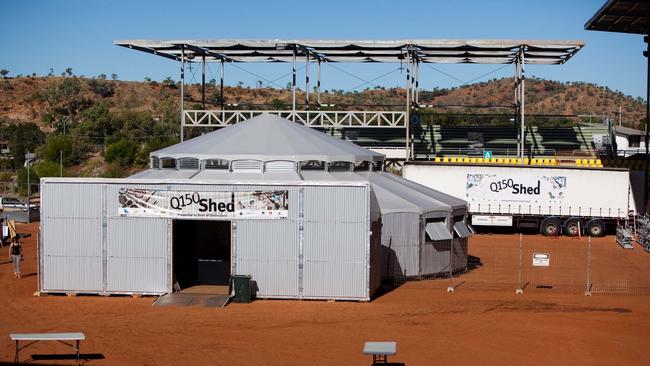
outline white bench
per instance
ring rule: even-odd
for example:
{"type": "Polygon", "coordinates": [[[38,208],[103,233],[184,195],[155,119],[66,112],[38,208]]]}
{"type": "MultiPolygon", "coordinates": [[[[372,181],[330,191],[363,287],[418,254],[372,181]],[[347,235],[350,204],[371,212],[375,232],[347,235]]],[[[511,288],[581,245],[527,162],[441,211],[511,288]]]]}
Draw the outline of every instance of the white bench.
{"type": "Polygon", "coordinates": [[[387,363],[387,355],[394,355],[397,353],[397,349],[396,342],[365,342],[363,353],[367,355],[372,355],[373,359],[373,365],[377,364],[380,362],[387,363]]]}
{"type": "Polygon", "coordinates": [[[16,342],[16,350],[14,362],[17,364],[19,363],[19,352],[23,349],[40,341],[57,341],[72,347],[76,351],[77,363],[80,361],[80,357],[79,344],[81,340],[85,340],[86,338],[85,334],[81,332],[74,332],[70,333],[14,333],[10,334],[11,340],[16,342]],[[20,341],[24,341],[31,342],[20,347],[20,341]],[[75,344],[65,342],[67,341],[76,341],[75,344]]]}

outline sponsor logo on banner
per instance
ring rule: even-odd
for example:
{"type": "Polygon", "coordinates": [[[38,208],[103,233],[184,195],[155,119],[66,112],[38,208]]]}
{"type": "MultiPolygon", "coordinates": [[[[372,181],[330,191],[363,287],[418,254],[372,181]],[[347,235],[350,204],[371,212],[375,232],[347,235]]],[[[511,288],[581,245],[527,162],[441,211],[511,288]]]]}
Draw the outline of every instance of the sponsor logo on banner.
{"type": "Polygon", "coordinates": [[[135,189],[121,188],[118,195],[120,216],[147,217],[190,218],[261,219],[282,219],[288,217],[288,191],[284,190],[277,191],[229,192],[208,192],[135,189]]]}
{"type": "Polygon", "coordinates": [[[467,176],[466,197],[470,202],[485,201],[512,202],[522,202],[529,203],[542,201],[546,202],[564,200],[566,189],[566,176],[516,176],[476,173],[478,174],[469,173],[467,176]]]}

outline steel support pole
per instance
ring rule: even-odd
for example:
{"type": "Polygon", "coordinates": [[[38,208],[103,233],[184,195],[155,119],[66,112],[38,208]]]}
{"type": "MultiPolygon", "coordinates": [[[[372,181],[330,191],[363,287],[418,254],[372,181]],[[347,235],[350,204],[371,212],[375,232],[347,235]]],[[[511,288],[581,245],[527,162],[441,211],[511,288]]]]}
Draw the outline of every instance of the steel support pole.
{"type": "MultiPolygon", "coordinates": [[[[647,207],[648,197],[648,186],[650,183],[650,177],[649,173],[650,163],[650,155],[649,151],[650,133],[649,125],[650,119],[650,43],[647,43],[646,52],[647,73],[646,96],[646,109],[645,142],[646,153],[645,166],[645,180],[644,199],[643,204],[646,205],[646,213],[649,212],[647,207]]],[[[650,35],[647,36],[650,38],[650,35]]]]}
{"type": "Polygon", "coordinates": [[[181,75],[180,98],[181,120],[180,137],[180,141],[183,142],[184,140],[184,127],[185,123],[184,104],[184,74],[185,56],[184,52],[186,47],[182,44],[181,51],[181,75]]]}
{"type": "Polygon", "coordinates": [[[523,161],[525,153],[525,60],[524,51],[522,47],[521,54],[521,63],[520,67],[521,75],[520,85],[521,89],[520,93],[521,103],[520,111],[521,119],[521,156],[520,156],[523,166],[523,161]]]}
{"type": "MultiPolygon", "coordinates": [[[[519,60],[518,54],[515,56],[514,69],[514,128],[518,131],[519,109],[519,60]]],[[[517,156],[519,157],[521,154],[521,140],[519,136],[519,132],[517,133],[517,156]]]]}
{"type": "Polygon", "coordinates": [[[205,55],[203,55],[202,58],[202,82],[201,86],[202,96],[202,109],[205,110],[205,67],[206,69],[205,55]]]}
{"type": "Polygon", "coordinates": [[[321,77],[321,63],[320,58],[319,56],[317,66],[318,64],[317,71],[317,107],[319,111],[321,106],[320,97],[321,77]]]}
{"type": "Polygon", "coordinates": [[[305,99],[306,109],[309,110],[309,101],[310,85],[309,64],[309,53],[308,51],[306,55],[305,74],[305,84],[306,90],[305,99]]]}
{"type": "Polygon", "coordinates": [[[224,65],[224,61],[225,60],[221,59],[220,86],[220,99],[221,109],[224,110],[225,99],[224,92],[224,72],[225,70],[224,65]]]}
{"type": "Polygon", "coordinates": [[[405,160],[408,161],[410,160],[410,109],[411,105],[410,100],[410,51],[407,51],[406,56],[406,86],[405,84],[406,90],[406,112],[405,116],[406,138],[406,147],[405,154],[406,152],[405,160]]]}
{"type": "Polygon", "coordinates": [[[419,60],[416,60],[415,67],[415,106],[417,107],[419,104],[419,68],[419,60]]]}
{"type": "Polygon", "coordinates": [[[292,118],[295,122],[296,102],[296,49],[295,46],[293,50],[292,65],[292,114],[293,116],[292,118]]]}
{"type": "Polygon", "coordinates": [[[27,223],[31,222],[30,218],[31,210],[31,191],[30,172],[31,162],[28,158],[27,163],[27,223]]]}

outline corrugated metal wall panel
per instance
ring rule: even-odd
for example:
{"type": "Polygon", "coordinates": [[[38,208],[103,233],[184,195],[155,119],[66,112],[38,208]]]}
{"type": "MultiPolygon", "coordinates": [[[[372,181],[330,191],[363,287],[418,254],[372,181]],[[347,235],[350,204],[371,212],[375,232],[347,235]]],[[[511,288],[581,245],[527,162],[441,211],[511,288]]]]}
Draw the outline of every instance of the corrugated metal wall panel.
{"type": "Polygon", "coordinates": [[[425,275],[437,274],[443,272],[447,272],[449,269],[451,240],[445,240],[441,241],[427,241],[422,245],[421,258],[421,266],[422,274],[425,275]]]}
{"type": "Polygon", "coordinates": [[[45,273],[41,272],[43,279],[43,291],[58,292],[83,292],[96,293],[102,291],[102,257],[92,257],[50,256],[43,258],[45,273]]]}
{"type": "Polygon", "coordinates": [[[412,213],[395,213],[382,216],[382,277],[387,278],[398,278],[404,276],[414,276],[419,275],[420,240],[421,236],[420,229],[420,215],[412,213]]]}
{"type": "Polygon", "coordinates": [[[317,190],[312,187],[305,187],[304,218],[304,258],[303,297],[311,298],[367,299],[369,283],[368,273],[370,244],[369,199],[369,189],[365,187],[321,187],[317,190]]]}
{"type": "Polygon", "coordinates": [[[257,296],[262,297],[284,296],[293,297],[298,297],[298,249],[299,245],[298,232],[298,223],[294,220],[238,220],[236,224],[236,274],[251,275],[257,286],[257,296]]]}
{"type": "MultiPolygon", "coordinates": [[[[289,189],[289,218],[285,220],[233,220],[237,236],[233,242],[234,266],[237,274],[252,274],[259,288],[259,297],[299,297],[300,280],[298,275],[300,238],[299,222],[300,206],[300,191],[304,191],[304,259],[303,294],[305,298],[367,299],[376,284],[369,286],[369,260],[370,254],[369,186],[279,186],[222,184],[215,185],[193,184],[144,184],[99,182],[47,182],[43,190],[43,258],[41,271],[44,291],[54,291],[159,293],[168,291],[169,241],[167,219],[123,218],[118,216],[118,193],[120,188],[167,189],[206,191],[244,191],[289,189]],[[103,268],[103,229],[101,224],[106,221],[106,269],[103,268]],[[101,196],[105,186],[105,203],[101,196]],[[106,271],[106,284],[102,282],[106,271]]],[[[378,253],[372,253],[378,261],[378,253]]]]}
{"type": "Polygon", "coordinates": [[[41,254],[43,258],[43,267],[40,272],[44,291],[66,290],[71,291],[102,291],[102,276],[101,219],[77,219],[48,217],[43,224],[43,238],[47,240],[43,246],[41,254]]]}
{"type": "Polygon", "coordinates": [[[41,213],[47,217],[72,218],[101,218],[101,210],[103,202],[101,198],[101,194],[102,188],[100,184],[68,183],[63,184],[59,183],[48,183],[48,194],[42,195],[42,207],[45,211],[41,213]]]}
{"type": "Polygon", "coordinates": [[[453,270],[463,269],[467,268],[468,260],[468,238],[455,238],[453,244],[452,260],[453,270]]]}
{"type": "Polygon", "coordinates": [[[106,291],[111,292],[132,292],[165,293],[169,290],[168,278],[169,239],[168,220],[152,218],[107,218],[107,236],[106,240],[107,258],[107,284],[106,291]]]}

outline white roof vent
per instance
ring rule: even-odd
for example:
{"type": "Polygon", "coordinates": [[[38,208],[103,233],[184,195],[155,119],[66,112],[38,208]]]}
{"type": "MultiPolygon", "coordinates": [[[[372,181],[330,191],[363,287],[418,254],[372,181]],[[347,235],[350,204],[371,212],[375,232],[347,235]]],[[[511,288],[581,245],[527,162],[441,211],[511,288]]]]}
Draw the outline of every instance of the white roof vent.
{"type": "Polygon", "coordinates": [[[233,172],[240,172],[259,173],[263,173],[263,165],[262,161],[256,160],[235,160],[231,162],[231,168],[233,172]]]}
{"type": "Polygon", "coordinates": [[[277,160],[279,161],[270,161],[265,163],[265,172],[295,172],[296,170],[296,165],[294,162],[290,161],[283,161],[277,160]]]}

